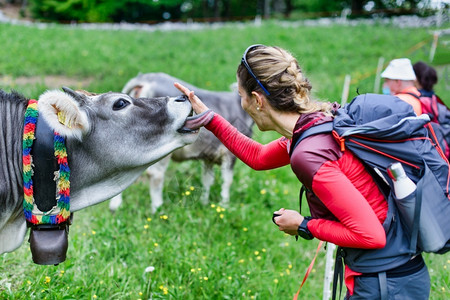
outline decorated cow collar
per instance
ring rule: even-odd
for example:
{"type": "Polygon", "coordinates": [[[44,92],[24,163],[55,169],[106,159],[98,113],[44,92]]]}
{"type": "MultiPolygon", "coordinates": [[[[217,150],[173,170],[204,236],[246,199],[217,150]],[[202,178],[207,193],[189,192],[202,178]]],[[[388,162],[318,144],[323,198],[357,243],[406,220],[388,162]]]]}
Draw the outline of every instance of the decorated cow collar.
{"type": "MultiPolygon", "coordinates": [[[[32,153],[34,139],[36,138],[36,131],[39,113],[38,110],[38,103],[35,99],[30,99],[25,114],[23,140],[23,173],[24,195],[23,206],[25,217],[29,225],[51,224],[55,225],[65,223],[70,217],[70,171],[67,158],[67,151],[64,137],[60,136],[57,132],[54,132],[53,143],[53,148],[54,156],[57,162],[57,169],[54,173],[54,181],[56,181],[56,189],[57,193],[53,193],[56,197],[56,205],[49,210],[43,212],[39,209],[39,205],[35,201],[34,192],[35,194],[33,178],[34,173],[33,168],[34,167],[32,153]]],[[[43,119],[39,121],[46,123],[43,119]]],[[[53,173],[48,175],[53,177],[53,173]]]]}

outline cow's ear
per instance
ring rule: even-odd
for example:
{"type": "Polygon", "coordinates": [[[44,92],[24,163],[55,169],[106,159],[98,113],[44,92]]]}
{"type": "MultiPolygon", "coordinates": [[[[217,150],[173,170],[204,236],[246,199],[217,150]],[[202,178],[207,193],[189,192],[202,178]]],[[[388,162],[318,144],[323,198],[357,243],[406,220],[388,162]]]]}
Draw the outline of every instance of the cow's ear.
{"type": "Polygon", "coordinates": [[[81,105],[80,100],[65,92],[57,90],[52,90],[46,92],[41,95],[38,101],[38,107],[40,116],[42,116],[53,129],[61,135],[67,137],[67,138],[74,137],[81,140],[83,134],[89,130],[89,124],[86,112],[80,107],[81,105]]]}

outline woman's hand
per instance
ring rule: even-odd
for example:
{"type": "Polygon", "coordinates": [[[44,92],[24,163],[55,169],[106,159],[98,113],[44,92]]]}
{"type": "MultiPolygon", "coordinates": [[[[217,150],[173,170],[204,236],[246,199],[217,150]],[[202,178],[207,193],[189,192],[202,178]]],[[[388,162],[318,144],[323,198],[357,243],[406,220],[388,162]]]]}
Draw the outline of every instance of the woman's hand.
{"type": "Polygon", "coordinates": [[[175,87],[188,97],[193,109],[196,114],[200,114],[208,110],[208,108],[194,93],[194,91],[190,91],[189,89],[177,82],[175,82],[174,85],[175,87]]]}
{"type": "Polygon", "coordinates": [[[284,232],[290,235],[297,235],[297,231],[299,226],[302,222],[304,218],[304,217],[297,212],[298,211],[290,210],[285,210],[283,207],[279,210],[274,212],[274,215],[279,215],[274,217],[274,220],[275,224],[279,226],[279,230],[284,232]]]}

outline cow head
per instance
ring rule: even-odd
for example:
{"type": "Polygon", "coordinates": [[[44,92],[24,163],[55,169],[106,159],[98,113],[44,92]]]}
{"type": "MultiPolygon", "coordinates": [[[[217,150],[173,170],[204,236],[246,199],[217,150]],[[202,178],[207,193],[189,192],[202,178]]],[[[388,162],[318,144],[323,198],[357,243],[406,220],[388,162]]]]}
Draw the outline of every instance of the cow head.
{"type": "Polygon", "coordinates": [[[129,185],[149,166],[173,151],[195,141],[199,128],[189,128],[188,121],[192,110],[190,103],[186,97],[134,98],[126,94],[112,92],[101,94],[93,94],[82,91],[74,91],[64,87],[64,91],[54,90],[42,94],[38,102],[40,116],[57,132],[66,138],[71,170],[71,187],[72,197],[71,210],[77,210],[110,198],[119,193],[129,185]]]}

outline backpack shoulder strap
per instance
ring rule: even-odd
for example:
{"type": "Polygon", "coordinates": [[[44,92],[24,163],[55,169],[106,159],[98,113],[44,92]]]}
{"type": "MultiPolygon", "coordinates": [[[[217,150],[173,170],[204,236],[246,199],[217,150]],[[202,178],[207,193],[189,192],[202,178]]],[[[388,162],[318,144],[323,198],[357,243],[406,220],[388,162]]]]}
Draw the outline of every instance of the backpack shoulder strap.
{"type": "Polygon", "coordinates": [[[326,133],[334,131],[333,130],[333,122],[327,122],[322,124],[314,126],[304,131],[297,140],[293,148],[292,147],[292,152],[298,145],[301,141],[310,136],[322,133],[326,133]]]}
{"type": "Polygon", "coordinates": [[[404,92],[406,93],[399,93],[401,94],[405,94],[410,95],[414,97],[419,100],[420,100],[420,96],[417,95],[413,93],[409,92],[404,92]]]}

